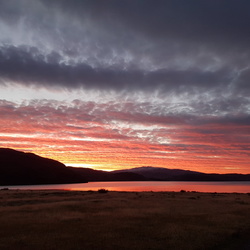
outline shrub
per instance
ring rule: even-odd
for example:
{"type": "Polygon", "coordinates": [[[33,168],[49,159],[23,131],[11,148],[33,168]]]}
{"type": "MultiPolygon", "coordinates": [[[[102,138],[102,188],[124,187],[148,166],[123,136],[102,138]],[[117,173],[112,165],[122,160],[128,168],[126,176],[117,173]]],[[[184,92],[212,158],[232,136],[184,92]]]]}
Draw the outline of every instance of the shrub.
{"type": "Polygon", "coordinates": [[[98,193],[107,193],[109,191],[106,189],[100,189],[99,188],[98,193]]]}

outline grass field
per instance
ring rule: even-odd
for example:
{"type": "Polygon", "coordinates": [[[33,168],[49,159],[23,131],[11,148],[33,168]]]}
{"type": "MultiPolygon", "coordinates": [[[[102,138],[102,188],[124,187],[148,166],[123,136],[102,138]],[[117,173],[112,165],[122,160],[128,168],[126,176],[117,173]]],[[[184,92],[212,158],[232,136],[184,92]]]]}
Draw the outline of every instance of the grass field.
{"type": "Polygon", "coordinates": [[[80,191],[32,191],[10,190],[0,190],[0,249],[33,249],[37,250],[70,249],[74,250],[81,249],[133,249],[186,249],[250,249],[250,194],[227,194],[184,192],[114,192],[102,193],[90,191],[86,192],[80,191]]]}

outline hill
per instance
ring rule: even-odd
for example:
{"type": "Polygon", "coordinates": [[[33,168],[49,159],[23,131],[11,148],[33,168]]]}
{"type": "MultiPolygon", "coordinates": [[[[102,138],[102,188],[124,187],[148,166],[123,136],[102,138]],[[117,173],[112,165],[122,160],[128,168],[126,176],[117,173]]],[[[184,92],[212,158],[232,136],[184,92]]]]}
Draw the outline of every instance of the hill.
{"type": "Polygon", "coordinates": [[[84,168],[78,167],[80,168],[72,167],[68,167],[73,171],[84,178],[88,181],[92,182],[95,181],[144,181],[148,179],[137,173],[123,171],[121,172],[110,172],[98,170],[96,170],[89,168],[84,168]]]}
{"type": "Polygon", "coordinates": [[[149,180],[156,181],[250,181],[250,174],[218,174],[214,173],[210,174],[199,172],[186,170],[176,169],[158,168],[152,167],[146,166],[148,167],[143,167],[128,169],[112,171],[115,173],[129,172],[138,174],[144,177],[149,180]]]}
{"type": "Polygon", "coordinates": [[[87,182],[84,178],[65,166],[65,165],[57,161],[50,159],[41,157],[32,153],[27,153],[7,148],[0,148],[0,185],[22,185],[45,184],[51,184],[72,183],[87,182]]]}

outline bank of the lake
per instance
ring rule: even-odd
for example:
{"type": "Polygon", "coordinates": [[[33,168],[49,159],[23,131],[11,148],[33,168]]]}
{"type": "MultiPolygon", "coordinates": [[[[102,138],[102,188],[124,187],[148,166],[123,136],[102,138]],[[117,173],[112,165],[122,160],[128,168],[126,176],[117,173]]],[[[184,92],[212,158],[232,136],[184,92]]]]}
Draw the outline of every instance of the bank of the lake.
{"type": "Polygon", "coordinates": [[[97,191],[28,190],[1,190],[0,209],[1,216],[0,245],[1,250],[17,249],[30,250],[59,249],[63,250],[74,249],[93,249],[114,250],[119,249],[123,250],[172,249],[184,250],[201,249],[249,249],[250,217],[250,194],[233,193],[229,194],[221,193],[175,192],[113,192],[101,193],[97,191]]]}

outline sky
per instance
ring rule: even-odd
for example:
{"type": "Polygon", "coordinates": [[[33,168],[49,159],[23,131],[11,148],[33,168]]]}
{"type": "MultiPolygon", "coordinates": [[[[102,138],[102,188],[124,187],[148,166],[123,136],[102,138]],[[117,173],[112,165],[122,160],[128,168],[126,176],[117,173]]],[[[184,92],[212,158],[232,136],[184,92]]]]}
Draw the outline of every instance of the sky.
{"type": "Polygon", "coordinates": [[[0,147],[8,147],[27,152],[31,152],[60,161],[69,166],[78,166],[106,170],[112,170],[144,166],[148,166],[184,169],[209,173],[250,173],[250,23],[250,0],[244,0],[106,0],[0,0],[0,147]]]}

